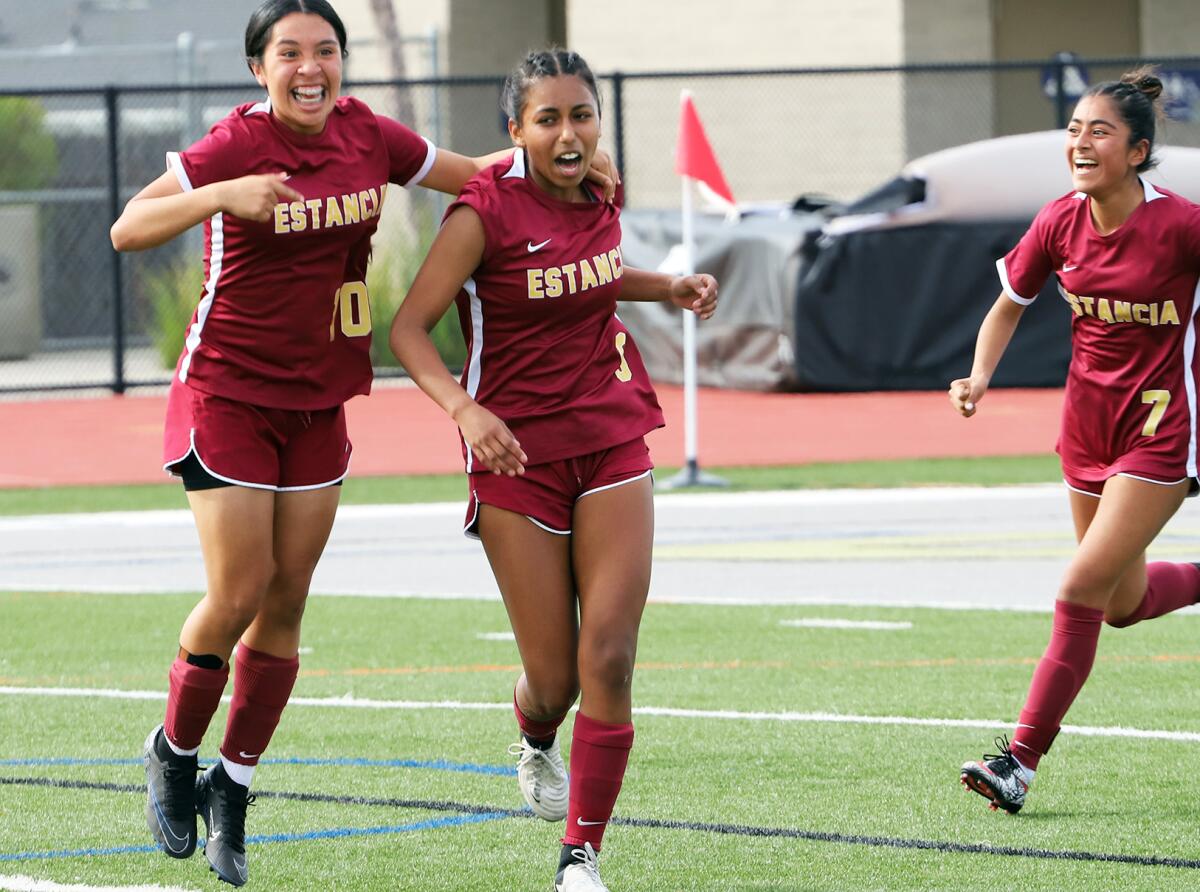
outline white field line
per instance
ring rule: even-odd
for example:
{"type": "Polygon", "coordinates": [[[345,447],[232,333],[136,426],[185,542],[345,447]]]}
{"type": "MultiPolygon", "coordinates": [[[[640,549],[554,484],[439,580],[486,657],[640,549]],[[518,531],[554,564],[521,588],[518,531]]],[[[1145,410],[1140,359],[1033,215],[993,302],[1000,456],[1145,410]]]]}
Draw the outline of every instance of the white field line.
{"type": "Polygon", "coordinates": [[[860,621],[840,619],[802,618],[781,620],[779,625],[789,627],[864,630],[907,630],[913,627],[912,622],[860,621]]]}
{"type": "MultiPolygon", "coordinates": [[[[846,489],[687,494],[655,494],[656,505],[668,510],[678,508],[687,511],[701,507],[733,508],[738,507],[805,507],[834,505],[937,504],[967,500],[977,503],[1014,501],[1032,497],[1061,495],[1063,488],[1059,483],[998,487],[930,487],[883,489],[846,489]]],[[[0,517],[0,532],[28,530],[57,530],[100,526],[159,529],[165,526],[193,526],[192,514],[184,509],[0,517]]],[[[461,502],[388,505],[345,505],[338,508],[339,518],[373,520],[434,517],[438,516],[459,517],[464,509],[461,502]]]]}
{"type": "MultiPolygon", "coordinates": [[[[651,593],[648,602],[653,604],[701,605],[743,607],[792,607],[796,606],[931,609],[949,611],[968,611],[1046,613],[1053,611],[1053,600],[1048,598],[1044,606],[974,603],[966,601],[913,600],[909,599],[894,600],[856,596],[788,595],[765,598],[758,597],[659,595],[651,593]]],[[[139,585],[81,584],[75,581],[55,584],[8,581],[0,578],[0,591],[29,592],[64,592],[95,595],[173,595],[181,592],[165,591],[161,586],[139,585]]],[[[502,600],[498,592],[435,592],[406,590],[318,590],[310,592],[310,597],[335,597],[393,600],[466,601],[495,602],[502,600]]],[[[1200,607],[1188,607],[1175,612],[1181,614],[1200,614],[1200,607]]],[[[198,598],[203,593],[196,590],[195,594],[198,598]]]]}
{"type": "Polygon", "coordinates": [[[495,641],[516,641],[514,632],[505,632],[485,632],[477,633],[476,638],[480,640],[495,641]]]}
{"type": "MultiPolygon", "coordinates": [[[[643,706],[633,708],[634,715],[691,719],[709,719],[738,721],[835,724],[850,724],[960,728],[1002,729],[1013,726],[1013,721],[997,720],[929,718],[901,716],[872,716],[821,712],[704,710],[643,706]]],[[[509,711],[513,708],[511,702],[492,703],[453,701],[414,701],[362,699],[347,695],[328,698],[293,697],[288,702],[292,706],[393,710],[509,711]]],[[[23,687],[0,686],[0,695],[145,700],[167,700],[166,692],[82,688],[23,687]]],[[[1200,743],[1200,732],[1128,728],[1117,726],[1084,726],[1062,725],[1061,732],[1083,736],[1150,739],[1200,743]]],[[[231,698],[227,695],[222,698],[227,703],[231,698]]]]}
{"type": "Polygon", "coordinates": [[[167,887],[156,885],[122,886],[100,886],[73,884],[65,884],[23,876],[10,876],[0,875],[0,890],[9,890],[9,892],[193,892],[177,887],[167,887]]]}

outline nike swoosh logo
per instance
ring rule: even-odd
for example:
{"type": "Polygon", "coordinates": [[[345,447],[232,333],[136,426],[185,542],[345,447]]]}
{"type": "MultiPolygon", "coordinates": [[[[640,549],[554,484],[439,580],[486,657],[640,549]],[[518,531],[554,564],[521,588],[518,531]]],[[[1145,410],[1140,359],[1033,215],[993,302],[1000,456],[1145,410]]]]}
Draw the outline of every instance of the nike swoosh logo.
{"type": "Polygon", "coordinates": [[[549,238],[544,241],[536,245],[531,241],[527,242],[527,247],[526,245],[527,252],[532,253],[537,251],[546,246],[553,239],[549,238]]]}
{"type": "Polygon", "coordinates": [[[262,754],[248,754],[243,751],[239,751],[239,756],[243,758],[250,759],[258,758],[262,754]]]}
{"type": "Polygon", "coordinates": [[[1070,266],[1064,265],[1061,271],[1066,272],[1072,271],[1079,268],[1077,265],[1070,266]]]}
{"type": "Polygon", "coordinates": [[[581,818],[577,817],[577,824],[580,826],[592,826],[601,825],[607,823],[606,821],[585,821],[581,818]]]}
{"type": "Polygon", "coordinates": [[[148,794],[153,804],[156,820],[161,830],[165,832],[163,836],[163,842],[171,852],[182,852],[187,846],[187,836],[181,836],[175,833],[167,820],[159,803],[152,784],[148,784],[148,794]],[[166,834],[182,843],[178,848],[172,845],[166,834]]]}

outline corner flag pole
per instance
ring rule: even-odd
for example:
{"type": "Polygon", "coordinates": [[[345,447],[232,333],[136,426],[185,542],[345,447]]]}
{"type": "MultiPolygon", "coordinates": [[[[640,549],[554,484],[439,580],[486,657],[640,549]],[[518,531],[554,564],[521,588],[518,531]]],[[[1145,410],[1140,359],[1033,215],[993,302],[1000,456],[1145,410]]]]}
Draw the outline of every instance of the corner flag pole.
{"type": "MultiPolygon", "coordinates": [[[[683,310],[683,341],[682,345],[684,400],[684,465],[678,474],[664,481],[662,487],[668,489],[689,486],[721,486],[728,485],[726,480],[700,471],[698,456],[698,419],[696,317],[691,310],[683,310]]],[[[691,164],[679,161],[677,154],[677,169],[681,174],[681,229],[684,275],[695,274],[695,238],[692,175],[691,164]]],[[[699,138],[695,135],[699,126],[689,92],[685,90],[681,92],[681,122],[680,147],[685,151],[696,152],[694,143],[697,138],[703,143],[703,151],[711,158],[711,150],[701,128],[699,138]],[[694,119],[696,123],[694,128],[690,122],[694,119]]]]}

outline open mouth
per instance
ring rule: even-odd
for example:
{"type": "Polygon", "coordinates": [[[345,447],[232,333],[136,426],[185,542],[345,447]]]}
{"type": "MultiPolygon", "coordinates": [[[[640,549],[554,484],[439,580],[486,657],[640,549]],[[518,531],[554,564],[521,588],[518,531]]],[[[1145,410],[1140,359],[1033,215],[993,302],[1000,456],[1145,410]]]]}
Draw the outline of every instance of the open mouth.
{"type": "Polygon", "coordinates": [[[295,102],[302,107],[315,107],[319,106],[324,102],[326,95],[326,90],[325,86],[316,85],[312,86],[302,86],[294,88],[289,92],[295,102]]]}
{"type": "Polygon", "coordinates": [[[559,172],[568,177],[576,175],[581,170],[582,162],[582,155],[578,152],[567,152],[555,157],[554,163],[559,172]]]}
{"type": "Polygon", "coordinates": [[[1073,169],[1076,174],[1086,174],[1098,168],[1098,162],[1093,159],[1088,158],[1076,157],[1073,161],[1073,169]]]}

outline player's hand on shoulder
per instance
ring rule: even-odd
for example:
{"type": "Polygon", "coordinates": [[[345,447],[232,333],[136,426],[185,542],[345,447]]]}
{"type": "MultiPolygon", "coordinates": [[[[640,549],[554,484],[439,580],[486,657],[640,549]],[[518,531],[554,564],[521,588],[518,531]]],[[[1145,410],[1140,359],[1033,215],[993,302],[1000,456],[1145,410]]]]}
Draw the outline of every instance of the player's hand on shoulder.
{"type": "Polygon", "coordinates": [[[955,410],[965,417],[972,417],[977,410],[977,405],[987,391],[987,382],[975,377],[969,377],[952,381],[949,387],[948,395],[951,403],[955,410]]]}
{"type": "Polygon", "coordinates": [[[280,173],[249,175],[218,184],[221,188],[219,202],[222,210],[239,218],[265,222],[272,218],[275,205],[282,202],[303,201],[304,196],[287,184],[288,174],[280,173]]]}
{"type": "Polygon", "coordinates": [[[708,274],[701,273],[673,278],[670,285],[670,299],[677,307],[694,312],[700,319],[708,319],[715,311],[718,300],[718,284],[715,278],[708,274]]]}
{"type": "Polygon", "coordinates": [[[500,418],[477,403],[472,401],[453,417],[476,460],[493,473],[516,476],[524,473],[524,464],[528,459],[516,438],[500,418]]]}
{"type": "Polygon", "coordinates": [[[611,155],[603,149],[597,149],[592,157],[590,165],[585,178],[602,189],[605,201],[610,203],[614,200],[617,186],[621,181],[618,169],[611,155]]]}

